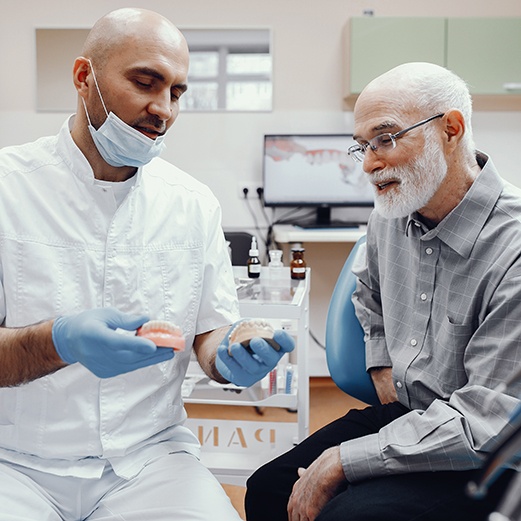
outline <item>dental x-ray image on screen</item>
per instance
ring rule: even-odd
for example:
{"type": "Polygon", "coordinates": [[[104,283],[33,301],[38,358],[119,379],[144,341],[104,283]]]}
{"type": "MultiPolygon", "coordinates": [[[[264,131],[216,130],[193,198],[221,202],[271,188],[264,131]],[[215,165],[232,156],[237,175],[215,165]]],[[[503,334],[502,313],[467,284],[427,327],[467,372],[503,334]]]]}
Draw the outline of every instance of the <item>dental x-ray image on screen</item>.
{"type": "Polygon", "coordinates": [[[373,187],[369,183],[368,176],[363,172],[361,163],[355,163],[347,153],[347,148],[354,143],[352,134],[316,134],[314,135],[265,135],[264,140],[264,163],[263,167],[264,201],[265,206],[314,206],[318,208],[318,219],[327,225],[331,206],[341,207],[372,206],[374,201],[373,187]]]}

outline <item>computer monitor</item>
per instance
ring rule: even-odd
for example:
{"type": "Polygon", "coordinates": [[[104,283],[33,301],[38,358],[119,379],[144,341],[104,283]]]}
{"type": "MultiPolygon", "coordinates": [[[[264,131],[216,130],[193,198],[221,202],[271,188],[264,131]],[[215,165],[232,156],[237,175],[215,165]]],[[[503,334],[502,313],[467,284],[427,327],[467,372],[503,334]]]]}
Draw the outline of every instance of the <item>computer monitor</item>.
{"type": "Polygon", "coordinates": [[[263,188],[264,205],[270,207],[282,206],[289,207],[297,207],[301,206],[316,207],[316,218],[308,222],[299,222],[293,223],[305,226],[329,226],[342,224],[331,220],[331,207],[363,207],[374,206],[374,193],[367,176],[363,171],[361,163],[356,163],[347,155],[347,148],[354,143],[352,134],[336,134],[264,135],[263,188]]]}

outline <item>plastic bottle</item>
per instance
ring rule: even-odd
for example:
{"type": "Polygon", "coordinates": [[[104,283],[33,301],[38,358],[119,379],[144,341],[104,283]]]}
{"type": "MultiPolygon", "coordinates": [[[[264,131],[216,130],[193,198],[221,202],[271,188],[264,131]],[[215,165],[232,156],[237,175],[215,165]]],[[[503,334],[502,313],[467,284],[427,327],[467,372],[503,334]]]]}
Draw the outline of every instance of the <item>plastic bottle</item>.
{"type": "Polygon", "coordinates": [[[251,244],[249,252],[249,257],[247,261],[247,272],[249,278],[259,278],[261,271],[261,263],[259,259],[259,252],[255,236],[252,238],[251,244]]]}
{"type": "Polygon", "coordinates": [[[290,363],[289,362],[286,366],[285,371],[285,388],[284,390],[285,394],[292,394],[293,390],[294,369],[292,364],[290,363]]]}
{"type": "Polygon", "coordinates": [[[306,262],[304,259],[304,254],[305,248],[298,246],[292,247],[292,259],[290,265],[291,280],[292,279],[300,280],[305,279],[306,273],[306,262]]]}

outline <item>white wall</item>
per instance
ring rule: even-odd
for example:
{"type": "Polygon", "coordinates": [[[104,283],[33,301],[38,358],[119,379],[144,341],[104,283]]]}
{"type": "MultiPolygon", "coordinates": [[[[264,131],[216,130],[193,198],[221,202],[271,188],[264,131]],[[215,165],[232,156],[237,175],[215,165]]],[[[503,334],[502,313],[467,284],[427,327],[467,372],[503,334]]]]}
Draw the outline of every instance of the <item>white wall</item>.
{"type": "MultiPolygon", "coordinates": [[[[238,198],[238,185],[243,182],[261,182],[262,137],[266,133],[347,132],[352,130],[352,113],[342,111],[342,64],[345,57],[341,44],[343,27],[351,16],[360,16],[365,9],[373,9],[376,16],[521,16],[521,2],[517,0],[497,0],[490,2],[479,0],[394,0],[324,0],[318,3],[313,0],[144,0],[130,3],[118,0],[47,0],[23,0],[16,2],[0,0],[0,147],[24,142],[58,131],[65,115],[36,113],[34,28],[89,28],[100,16],[113,9],[126,6],[141,6],[161,12],[180,27],[269,27],[273,32],[274,80],[274,107],[272,113],[183,113],[170,132],[164,157],[209,185],[223,205],[223,226],[230,228],[253,227],[253,221],[244,202],[238,198]]],[[[476,112],[473,123],[477,146],[489,153],[504,177],[521,187],[521,174],[517,162],[518,148],[521,141],[521,112],[476,112]]],[[[323,338],[323,324],[330,292],[349,248],[340,245],[321,246],[316,255],[311,244],[308,259],[314,270],[312,289],[312,328],[319,338],[323,338]],[[326,258],[327,270],[319,270],[326,258]]],[[[254,201],[260,224],[265,222],[254,201]]],[[[367,59],[371,59],[369,41],[367,59]]]]}

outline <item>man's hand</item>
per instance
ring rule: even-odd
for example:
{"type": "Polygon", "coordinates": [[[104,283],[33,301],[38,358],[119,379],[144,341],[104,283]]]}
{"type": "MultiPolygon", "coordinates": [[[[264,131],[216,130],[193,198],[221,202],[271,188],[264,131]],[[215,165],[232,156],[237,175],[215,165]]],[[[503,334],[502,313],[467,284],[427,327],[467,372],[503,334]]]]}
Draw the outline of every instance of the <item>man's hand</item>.
{"type": "Polygon", "coordinates": [[[392,379],[392,368],[388,367],[382,367],[380,368],[374,368],[370,370],[370,375],[372,379],[379,399],[382,404],[392,403],[398,401],[398,397],[392,379]]]}
{"type": "Polygon", "coordinates": [[[149,339],[117,333],[115,329],[119,328],[131,331],[136,329],[149,319],[145,316],[138,316],[125,314],[114,308],[101,308],[86,311],[73,315],[59,317],[54,322],[52,328],[52,338],[58,355],[68,364],[79,362],[97,376],[101,378],[108,378],[173,358],[174,354],[173,350],[159,348],[149,339]]]}
{"type": "Polygon", "coordinates": [[[324,506],[337,494],[339,489],[346,484],[346,480],[341,463],[339,446],[325,450],[307,469],[299,468],[299,478],[294,485],[288,504],[288,521],[314,521],[324,506]]]}
{"type": "Polygon", "coordinates": [[[266,341],[258,337],[251,339],[249,344],[251,351],[247,350],[239,342],[228,346],[228,334],[224,339],[218,347],[215,365],[220,374],[227,380],[239,386],[249,387],[261,379],[273,369],[278,363],[284,354],[293,350],[295,346],[293,338],[284,330],[277,330],[274,334],[273,340],[280,346],[280,350],[276,350],[266,341]]]}

